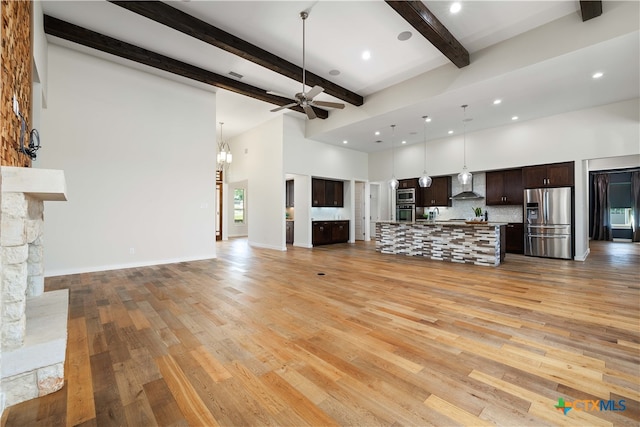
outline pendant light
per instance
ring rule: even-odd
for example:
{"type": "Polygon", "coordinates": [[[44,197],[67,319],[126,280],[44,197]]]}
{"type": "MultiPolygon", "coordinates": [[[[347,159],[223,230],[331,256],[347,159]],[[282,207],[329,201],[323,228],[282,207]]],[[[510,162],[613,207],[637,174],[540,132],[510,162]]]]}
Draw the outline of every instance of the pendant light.
{"type": "Polygon", "coordinates": [[[427,148],[426,129],[426,125],[428,120],[428,116],[423,116],[424,126],[424,168],[423,175],[419,178],[418,182],[420,187],[430,187],[432,183],[432,179],[427,173],[427,148]]]}
{"type": "Polygon", "coordinates": [[[218,143],[217,166],[218,170],[222,171],[223,169],[227,168],[232,161],[232,156],[230,148],[228,143],[224,142],[222,135],[222,130],[223,122],[219,122],[220,126],[220,139],[218,143]]]}
{"type": "Polygon", "coordinates": [[[472,174],[467,170],[466,161],[466,122],[468,121],[466,118],[466,108],[469,106],[465,104],[461,106],[463,109],[463,170],[458,175],[458,182],[462,185],[466,185],[471,183],[472,178],[472,174]]]}
{"type": "Polygon", "coordinates": [[[391,124],[392,132],[391,146],[392,150],[392,177],[389,182],[389,185],[392,190],[396,190],[397,189],[399,185],[399,181],[395,178],[395,172],[394,174],[395,168],[394,147],[395,124],[393,124],[392,126],[391,124]]]}

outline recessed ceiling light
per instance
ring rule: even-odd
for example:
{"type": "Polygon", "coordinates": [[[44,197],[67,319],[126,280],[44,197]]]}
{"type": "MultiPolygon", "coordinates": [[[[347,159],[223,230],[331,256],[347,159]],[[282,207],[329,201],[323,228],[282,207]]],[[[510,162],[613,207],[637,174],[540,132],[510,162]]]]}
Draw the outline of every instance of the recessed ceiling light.
{"type": "Polygon", "coordinates": [[[501,104],[502,100],[500,99],[495,99],[493,102],[494,106],[495,105],[501,104]]]}
{"type": "Polygon", "coordinates": [[[425,122],[431,122],[432,119],[430,117],[426,117],[425,122]]]}
{"type": "Polygon", "coordinates": [[[403,139],[402,144],[406,144],[406,140],[404,140],[403,139]]]}
{"type": "Polygon", "coordinates": [[[405,41],[411,38],[412,37],[412,33],[409,31],[403,31],[405,32],[401,32],[397,37],[397,39],[401,41],[405,41]]]}
{"type": "Polygon", "coordinates": [[[598,79],[601,78],[604,74],[601,72],[597,72],[592,75],[593,80],[594,79],[598,79]]]}
{"type": "Polygon", "coordinates": [[[519,117],[517,116],[513,116],[511,119],[514,121],[519,119],[519,117]]]}
{"type": "Polygon", "coordinates": [[[365,60],[369,60],[371,57],[371,52],[367,50],[362,53],[362,59],[365,60]]]}
{"type": "Polygon", "coordinates": [[[340,74],[340,71],[336,69],[332,69],[334,70],[330,70],[329,73],[332,76],[336,76],[340,74]]]}
{"type": "Polygon", "coordinates": [[[376,131],[375,134],[376,136],[380,135],[380,131],[376,131]]]}
{"type": "Polygon", "coordinates": [[[347,140],[343,140],[343,144],[347,144],[349,142],[347,140]]]}
{"type": "Polygon", "coordinates": [[[449,9],[451,13],[455,14],[459,12],[461,10],[461,6],[462,7],[460,2],[455,2],[451,4],[450,9],[449,9]]]}
{"type": "Polygon", "coordinates": [[[448,133],[449,134],[453,134],[454,133],[453,130],[449,130],[448,133]]]}

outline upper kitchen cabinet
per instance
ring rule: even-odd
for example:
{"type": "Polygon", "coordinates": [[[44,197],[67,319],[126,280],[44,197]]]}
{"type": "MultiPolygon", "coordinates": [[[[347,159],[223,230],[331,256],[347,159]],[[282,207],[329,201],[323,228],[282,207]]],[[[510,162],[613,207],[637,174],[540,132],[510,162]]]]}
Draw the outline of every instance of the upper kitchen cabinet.
{"type": "Polygon", "coordinates": [[[292,180],[287,180],[286,183],[286,206],[287,208],[294,207],[294,181],[292,180]]]}
{"type": "Polygon", "coordinates": [[[522,169],[511,169],[507,170],[492,171],[486,173],[486,205],[523,205],[523,188],[522,169]]]}
{"type": "Polygon", "coordinates": [[[419,187],[417,191],[419,194],[418,199],[421,206],[425,207],[452,206],[451,196],[452,186],[452,180],[451,176],[441,176],[439,177],[433,177],[431,186],[423,188],[419,187]]]}
{"type": "Polygon", "coordinates": [[[413,178],[411,179],[407,179],[399,180],[399,184],[398,188],[403,189],[412,188],[416,189],[419,188],[418,179],[419,178],[413,178]]]}
{"type": "Polygon", "coordinates": [[[563,163],[558,163],[525,167],[523,169],[523,180],[524,188],[557,187],[574,186],[574,162],[565,162],[563,163]]]}
{"type": "Polygon", "coordinates": [[[312,178],[312,207],[344,207],[344,196],[343,198],[344,189],[342,181],[328,180],[316,178],[312,178]]]}

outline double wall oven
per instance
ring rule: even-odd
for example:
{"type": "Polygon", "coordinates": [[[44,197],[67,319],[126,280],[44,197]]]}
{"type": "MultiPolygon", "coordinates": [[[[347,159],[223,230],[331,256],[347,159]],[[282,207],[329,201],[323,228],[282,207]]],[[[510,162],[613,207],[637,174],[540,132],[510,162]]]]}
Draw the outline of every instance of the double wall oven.
{"type": "Polygon", "coordinates": [[[396,192],[396,221],[402,221],[413,222],[415,219],[415,189],[412,188],[408,189],[398,189],[396,192]]]}

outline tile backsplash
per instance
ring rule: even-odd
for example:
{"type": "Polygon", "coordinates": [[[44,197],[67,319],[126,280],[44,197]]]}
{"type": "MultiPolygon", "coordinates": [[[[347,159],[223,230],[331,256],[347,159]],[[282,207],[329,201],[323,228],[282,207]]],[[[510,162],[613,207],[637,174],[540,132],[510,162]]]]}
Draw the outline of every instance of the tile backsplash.
{"type": "MultiPolygon", "coordinates": [[[[452,207],[439,207],[438,219],[442,220],[455,219],[466,219],[474,217],[473,208],[477,207],[481,207],[483,211],[487,211],[489,221],[500,222],[523,222],[523,210],[522,206],[486,206],[486,199],[482,199],[462,200],[452,200],[452,207]]],[[[472,190],[482,196],[486,196],[486,173],[473,173],[473,185],[472,190]]],[[[462,185],[458,183],[457,176],[452,176],[452,196],[466,190],[470,190],[469,186],[463,189],[462,185]]],[[[427,210],[435,210],[432,208],[427,208],[427,210]]]]}

